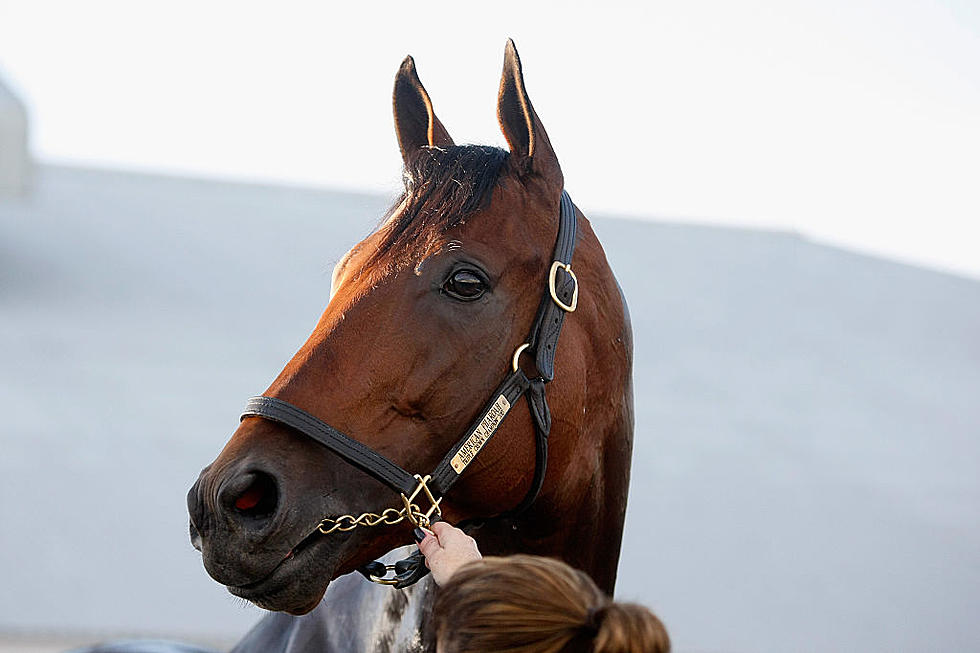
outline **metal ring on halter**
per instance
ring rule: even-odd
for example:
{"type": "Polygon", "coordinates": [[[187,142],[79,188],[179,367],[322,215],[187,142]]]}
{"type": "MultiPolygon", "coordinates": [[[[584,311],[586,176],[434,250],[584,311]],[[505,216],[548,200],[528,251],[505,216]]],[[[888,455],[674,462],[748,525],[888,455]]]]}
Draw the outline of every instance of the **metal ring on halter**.
{"type": "MultiPolygon", "coordinates": [[[[378,584],[391,586],[397,584],[400,580],[396,577],[391,578],[383,577],[379,577],[373,574],[370,574],[366,577],[371,581],[378,584]]],[[[395,565],[385,565],[385,576],[390,573],[395,571],[395,565]]]]}
{"type": "Polygon", "coordinates": [[[513,356],[512,363],[512,368],[514,372],[517,372],[519,368],[519,360],[521,353],[525,350],[530,347],[530,343],[524,343],[517,348],[513,356]]]}
{"type": "Polygon", "coordinates": [[[576,311],[579,292],[578,280],[571,267],[571,263],[565,263],[555,260],[550,268],[548,281],[550,294],[553,301],[561,308],[568,313],[576,311]],[[564,269],[566,273],[570,276],[574,284],[573,296],[569,304],[564,303],[557,295],[556,286],[556,276],[558,269],[564,269]]]}

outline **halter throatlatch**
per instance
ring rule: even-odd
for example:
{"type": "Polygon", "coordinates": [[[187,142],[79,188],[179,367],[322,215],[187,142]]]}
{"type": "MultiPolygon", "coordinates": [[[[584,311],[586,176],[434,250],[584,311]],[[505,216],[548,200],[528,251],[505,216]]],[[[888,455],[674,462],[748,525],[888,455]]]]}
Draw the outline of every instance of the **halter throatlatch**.
{"type": "MultiPolygon", "coordinates": [[[[579,295],[578,281],[570,265],[578,231],[575,209],[568,192],[562,191],[558,234],[547,282],[547,294],[543,295],[527,341],[514,352],[510,371],[476,420],[429,475],[411,474],[386,457],[303,410],[277,398],[260,396],[248,400],[241,418],[260,417],[285,425],[322,444],[351,464],[393,489],[400,496],[401,504],[378,512],[325,517],[316,529],[324,535],[350,531],[360,526],[395,525],[407,520],[417,527],[428,527],[441,517],[440,503],[447,492],[495,433],[516,402],[526,396],[535,429],[536,457],[534,476],[528,492],[517,506],[494,517],[513,517],[527,509],[536,498],[543,484],[547,463],[547,446],[551,417],[545,394],[545,384],[553,380],[555,351],[565,316],[576,309],[579,295]],[[530,378],[520,369],[519,358],[526,351],[533,353],[538,376],[530,378]]],[[[392,566],[377,561],[369,563],[359,570],[369,580],[401,589],[415,583],[429,572],[419,552],[392,566]]]]}

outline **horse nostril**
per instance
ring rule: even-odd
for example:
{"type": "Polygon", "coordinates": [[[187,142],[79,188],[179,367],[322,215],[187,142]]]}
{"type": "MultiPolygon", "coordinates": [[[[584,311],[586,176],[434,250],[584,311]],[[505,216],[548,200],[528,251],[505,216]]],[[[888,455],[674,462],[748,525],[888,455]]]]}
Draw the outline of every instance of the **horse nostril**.
{"type": "Polygon", "coordinates": [[[278,504],[278,489],[273,477],[265,473],[256,471],[251,473],[251,482],[235,496],[232,504],[236,512],[243,517],[256,520],[268,519],[275,514],[278,504]]]}

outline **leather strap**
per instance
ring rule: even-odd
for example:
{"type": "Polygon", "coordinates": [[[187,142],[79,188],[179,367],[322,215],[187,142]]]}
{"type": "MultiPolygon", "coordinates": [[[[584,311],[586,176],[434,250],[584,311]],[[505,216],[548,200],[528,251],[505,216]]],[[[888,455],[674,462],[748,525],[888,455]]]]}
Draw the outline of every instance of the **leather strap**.
{"type": "Polygon", "coordinates": [[[418,484],[414,476],[386,457],[367,446],[355,440],[316,417],[289,403],[276,398],[260,396],[249,399],[241,416],[242,421],[248,417],[260,417],[286,425],[319,442],[351,464],[374,477],[398,492],[409,495],[418,484]]]}
{"type": "Polygon", "coordinates": [[[463,436],[436,467],[432,474],[432,485],[439,495],[445,495],[459,477],[465,468],[457,470],[453,465],[453,460],[458,456],[466,456],[466,465],[475,456],[492,437],[503,420],[520,398],[529,388],[530,382],[524,373],[519,369],[510,374],[492,395],[493,398],[463,436]],[[501,397],[506,401],[507,408],[498,420],[496,413],[500,413],[501,397]]]}
{"type": "Polygon", "coordinates": [[[545,394],[545,383],[543,379],[533,379],[526,397],[535,427],[536,457],[535,470],[529,490],[518,505],[502,514],[501,517],[514,517],[524,512],[534,501],[537,497],[543,484],[547,469],[548,451],[548,440],[551,424],[551,416],[545,394]]]}
{"type": "MultiPolygon", "coordinates": [[[[546,383],[554,379],[554,361],[558,340],[566,315],[566,310],[560,307],[552,300],[550,293],[545,293],[542,298],[528,341],[535,354],[535,363],[539,374],[546,383]]],[[[570,266],[577,239],[577,219],[576,210],[568,193],[563,190],[560,203],[560,223],[554,253],[553,260],[570,266]]],[[[571,305],[577,291],[577,282],[563,267],[555,272],[555,293],[567,305],[571,305]]]]}

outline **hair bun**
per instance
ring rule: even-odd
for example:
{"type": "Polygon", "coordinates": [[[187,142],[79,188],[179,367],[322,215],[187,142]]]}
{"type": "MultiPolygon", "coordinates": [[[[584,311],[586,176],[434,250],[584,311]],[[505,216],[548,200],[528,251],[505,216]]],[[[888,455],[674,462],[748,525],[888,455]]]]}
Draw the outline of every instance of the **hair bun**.
{"type": "Polygon", "coordinates": [[[584,625],[586,629],[590,631],[593,635],[598,633],[601,628],[606,616],[608,604],[598,607],[588,608],[584,625]]]}
{"type": "Polygon", "coordinates": [[[668,634],[659,619],[645,606],[629,603],[610,602],[589,616],[594,618],[596,626],[594,652],[599,653],[668,653],[670,649],[670,642],[668,634]]]}

